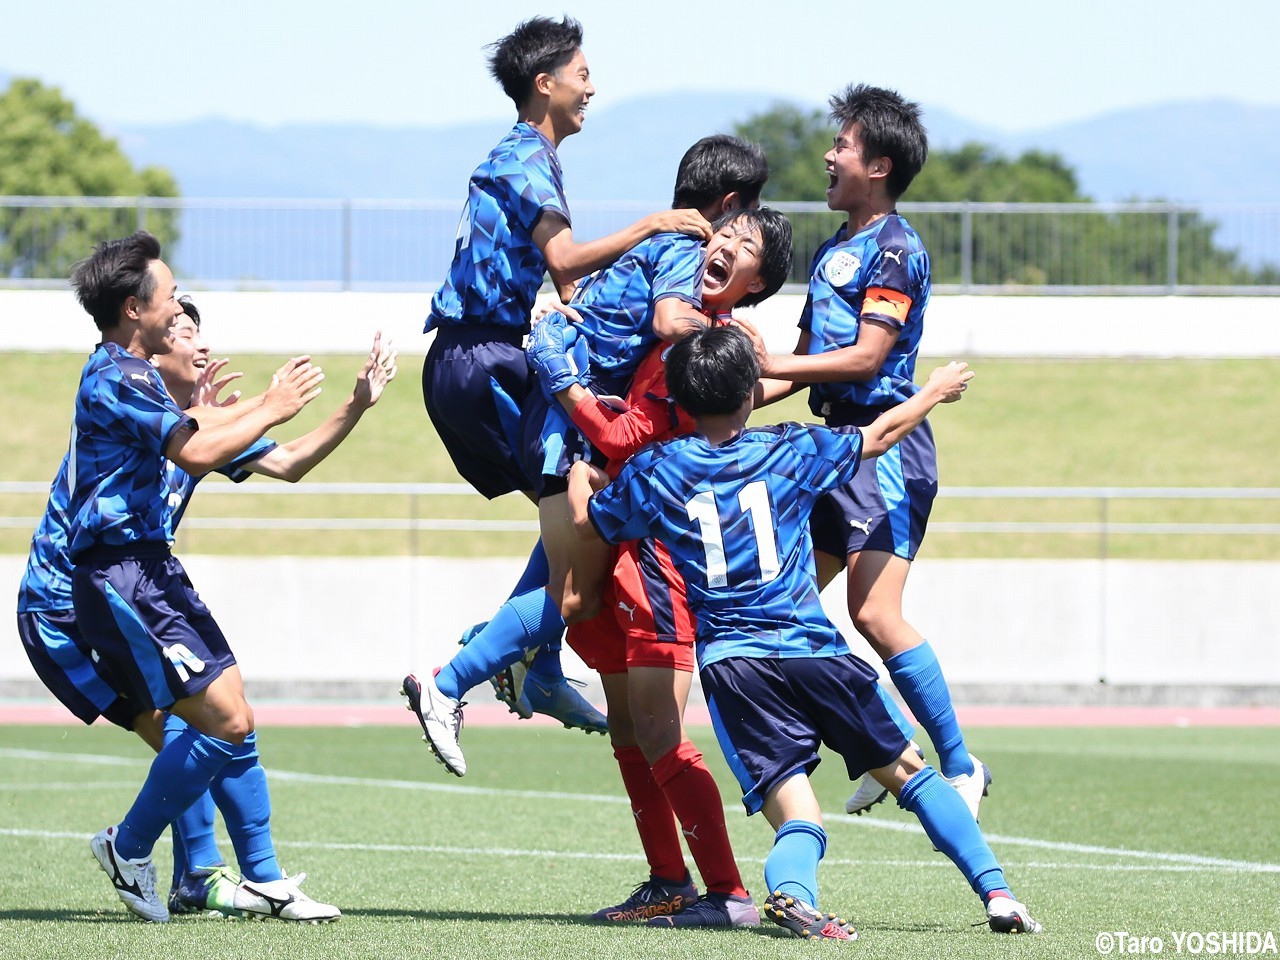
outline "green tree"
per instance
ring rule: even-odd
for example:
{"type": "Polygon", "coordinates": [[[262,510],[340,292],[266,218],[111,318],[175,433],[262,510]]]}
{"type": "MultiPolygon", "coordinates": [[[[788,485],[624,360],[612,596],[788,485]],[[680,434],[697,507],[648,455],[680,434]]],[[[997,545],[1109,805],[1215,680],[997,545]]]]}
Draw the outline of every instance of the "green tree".
{"type": "MultiPolygon", "coordinates": [[[[1013,159],[984,144],[970,143],[955,150],[934,150],[902,200],[909,216],[930,250],[934,282],[988,285],[1165,285],[1169,279],[1170,218],[1162,213],[1103,214],[1084,206],[1090,198],[1081,193],[1075,172],[1059,154],[1030,149],[1013,159]],[[1081,204],[1080,212],[1012,212],[911,210],[911,204],[963,202],[1081,204]],[[966,264],[964,256],[966,234],[971,257],[966,264]]],[[[776,105],[736,126],[736,133],[764,146],[772,173],[764,195],[770,201],[823,201],[828,182],[823,159],[835,131],[822,110],[808,110],[787,104],[776,105]]],[[[1177,214],[1176,265],[1179,284],[1274,284],[1276,267],[1252,270],[1242,264],[1236,252],[1218,247],[1213,240],[1220,226],[1193,211],[1177,214]]],[[[838,213],[817,212],[793,215],[796,251],[792,280],[805,283],[812,254],[834,231],[842,219],[838,213]]]]}
{"type": "MultiPolygon", "coordinates": [[[[56,89],[33,79],[17,78],[0,96],[0,196],[178,197],[177,183],[169,172],[159,167],[134,168],[115,140],[104,136],[92,122],[78,115],[73,104],[56,89]]],[[[176,211],[129,208],[80,208],[25,206],[0,208],[0,278],[65,278],[73,264],[101,240],[134,232],[141,222],[167,246],[177,240],[176,211]]]]}

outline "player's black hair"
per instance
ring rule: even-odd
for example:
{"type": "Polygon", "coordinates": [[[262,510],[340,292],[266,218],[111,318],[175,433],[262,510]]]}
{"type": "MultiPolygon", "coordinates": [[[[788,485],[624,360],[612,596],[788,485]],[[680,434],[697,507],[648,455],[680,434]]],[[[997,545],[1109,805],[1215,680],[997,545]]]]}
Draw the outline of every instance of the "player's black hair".
{"type": "Polygon", "coordinates": [[[672,346],[666,356],[666,380],[669,392],[675,402],[695,417],[730,414],[740,409],[752,392],[759,377],[760,367],[752,342],[742,330],[732,325],[721,325],[698,330],[672,346]]]}
{"type": "Polygon", "coordinates": [[[95,246],[90,256],[75,265],[70,276],[70,284],[80,304],[90,314],[99,330],[106,330],[117,326],[121,306],[131,296],[148,303],[155,290],[155,279],[149,268],[152,261],[160,259],[161,249],[159,241],[147,231],[139,231],[128,237],[102,242],[95,246]]]}
{"type": "Polygon", "coordinates": [[[178,298],[178,302],[182,307],[185,314],[190,317],[197,329],[200,329],[201,323],[200,313],[191,299],[189,295],[184,295],[178,298]]]}
{"type": "Polygon", "coordinates": [[[792,226],[786,216],[768,206],[755,209],[747,208],[724,214],[712,224],[713,233],[738,220],[745,221],[745,228],[759,230],[762,242],[759,273],[764,285],[760,291],[747,293],[738,302],[738,306],[752,306],[765,300],[777,292],[789,277],[793,258],[792,235],[792,226]]]}
{"type": "Polygon", "coordinates": [[[762,148],[756,143],[725,134],[716,134],[700,139],[686,151],[678,166],[672,206],[701,208],[717,202],[731,192],[737,192],[744,206],[756,203],[769,175],[767,158],[762,148]]]}
{"type": "Polygon", "coordinates": [[[926,163],[928,152],[927,133],[921,119],[921,109],[918,103],[906,100],[895,91],[863,84],[850,86],[830,98],[830,118],[844,127],[856,122],[861,125],[861,143],[863,159],[869,161],[876,157],[888,157],[892,164],[886,184],[890,196],[895,199],[902,195],[926,163]]]}
{"type": "Polygon", "coordinates": [[[520,110],[532,96],[534,79],[541,73],[554,73],[566,65],[583,45],[583,29],[579,22],[566,15],[560,21],[540,16],[530,18],[522,22],[509,34],[487,46],[490,73],[520,110]]]}

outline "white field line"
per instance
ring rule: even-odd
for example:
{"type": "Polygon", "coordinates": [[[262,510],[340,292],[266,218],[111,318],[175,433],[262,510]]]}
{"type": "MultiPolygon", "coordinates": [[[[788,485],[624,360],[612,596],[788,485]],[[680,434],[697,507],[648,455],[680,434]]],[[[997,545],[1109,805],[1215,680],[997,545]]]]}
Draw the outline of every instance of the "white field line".
{"type": "MultiPolygon", "coordinates": [[[[1152,861],[1144,865],[1115,865],[1076,863],[1020,863],[1016,866],[1052,869],[1153,870],[1169,872],[1218,871],[1249,873],[1280,873],[1280,864],[1238,860],[1192,854],[1137,850],[987,833],[987,840],[995,846],[1013,846],[1049,851],[1152,861]]],[[[474,787],[458,784],[324,775],[269,769],[269,778],[275,782],[431,792],[515,799],[553,800],[618,804],[628,803],[624,796],[474,787]]],[[[286,847],[363,851],[442,853],[464,855],[530,856],[604,860],[638,860],[636,855],[524,849],[465,848],[419,845],[346,844],[280,840],[276,843],[286,847]]],[[[144,767],[145,759],[106,755],[65,753],[0,748],[0,758],[117,766],[144,767]]],[[[827,825],[841,824],[919,834],[924,832],[919,825],[823,812],[827,825]]],[[[944,857],[931,860],[881,860],[873,861],[824,859],[825,864],[858,865],[869,863],[911,866],[953,866],[944,857]]],[[[21,830],[0,828],[0,836],[89,839],[87,834],[21,830]]],[[[741,805],[726,805],[726,812],[741,812],[741,805]]],[[[12,787],[0,781],[0,794],[12,787]]],[[[744,862],[763,862],[744,857],[744,862]]]]}

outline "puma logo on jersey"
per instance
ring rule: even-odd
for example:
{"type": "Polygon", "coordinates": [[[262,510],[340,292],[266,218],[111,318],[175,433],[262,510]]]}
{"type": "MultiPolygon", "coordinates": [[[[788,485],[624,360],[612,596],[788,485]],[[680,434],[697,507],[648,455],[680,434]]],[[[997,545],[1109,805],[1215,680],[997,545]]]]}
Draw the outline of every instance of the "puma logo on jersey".
{"type": "Polygon", "coordinates": [[[849,525],[860,530],[865,535],[869,535],[871,525],[874,518],[868,518],[864,523],[856,520],[850,520],[849,525]]]}
{"type": "Polygon", "coordinates": [[[149,375],[145,374],[132,373],[130,375],[131,379],[136,380],[140,380],[144,382],[149,382],[149,375]]]}
{"type": "Polygon", "coordinates": [[[898,250],[884,250],[881,255],[886,259],[891,259],[900,266],[902,265],[902,251],[898,250]]]}
{"type": "Polygon", "coordinates": [[[619,601],[617,605],[618,608],[628,613],[630,623],[634,621],[635,614],[639,604],[628,606],[624,601],[619,601]]]}

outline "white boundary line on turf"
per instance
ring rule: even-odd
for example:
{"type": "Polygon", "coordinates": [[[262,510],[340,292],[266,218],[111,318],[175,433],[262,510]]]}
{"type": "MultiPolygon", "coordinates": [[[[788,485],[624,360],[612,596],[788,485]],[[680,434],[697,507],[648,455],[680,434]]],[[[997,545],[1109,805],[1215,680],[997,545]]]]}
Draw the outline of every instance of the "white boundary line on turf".
{"type": "MultiPolygon", "coordinates": [[[[625,804],[628,798],[618,795],[602,795],[547,791],[529,791],[400,780],[359,778],[277,770],[268,770],[269,781],[397,789],[519,799],[551,799],[598,803],[625,804]]],[[[986,833],[987,841],[995,845],[1019,846],[1044,850],[1150,860],[1191,869],[1204,869],[1259,873],[1280,873],[1280,864],[1275,864],[1186,854],[1136,850],[986,833]]],[[[145,766],[147,760],[109,755],[66,753],[0,748],[0,758],[70,762],[120,766],[145,766]]],[[[918,834],[924,833],[919,825],[823,812],[827,824],[846,824],[918,834]]],[[[338,849],[375,849],[400,850],[395,846],[323,844],[280,841],[283,846],[308,846],[338,849]]],[[[624,855],[584,854],[543,851],[505,851],[509,854],[545,855],[549,856],[621,858],[624,855]]],[[[740,805],[726,805],[726,811],[740,811],[740,805]]],[[[414,847],[415,850],[436,850],[430,847],[414,847]]],[[[1061,864],[1067,866],[1091,867],[1083,864],[1061,864]]],[[[0,835],[13,832],[0,829],[0,835]]],[[[455,848],[438,848],[442,851],[451,851],[455,848]]],[[[830,860],[824,862],[841,863],[846,861],[830,860]]]]}

